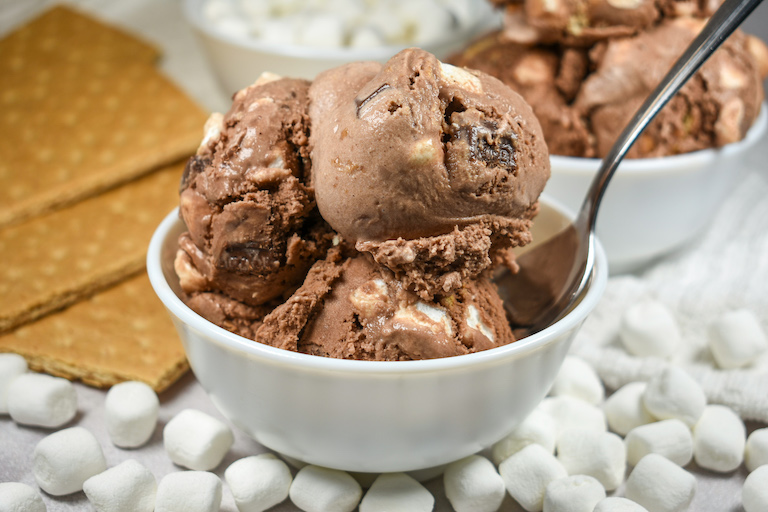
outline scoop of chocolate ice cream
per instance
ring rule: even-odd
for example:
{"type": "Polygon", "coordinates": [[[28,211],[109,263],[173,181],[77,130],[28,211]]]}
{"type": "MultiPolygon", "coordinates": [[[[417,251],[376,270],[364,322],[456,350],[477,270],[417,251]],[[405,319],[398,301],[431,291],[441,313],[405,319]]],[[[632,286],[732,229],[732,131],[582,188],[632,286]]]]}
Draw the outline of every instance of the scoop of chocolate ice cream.
{"type": "MultiPolygon", "coordinates": [[[[629,153],[629,157],[650,157],[670,155],[725,145],[742,139],[758,115],[763,97],[760,68],[762,58],[753,52],[754,40],[738,30],[723,45],[682,88],[642,134],[629,153]]],[[[596,70],[584,81],[574,104],[591,125],[595,138],[595,152],[599,157],[607,154],[618,135],[645,99],[658,84],[674,62],[700,31],[706,20],[690,18],[665,20],[656,27],[634,37],[612,40],[595,47],[592,52],[596,70]]]]}
{"type": "Polygon", "coordinates": [[[253,85],[235,94],[231,110],[226,115],[214,114],[206,124],[206,135],[196,154],[188,163],[181,184],[180,212],[189,230],[180,236],[176,267],[184,291],[189,294],[210,293],[206,297],[211,300],[221,294],[223,301],[235,299],[251,306],[258,306],[298,286],[309,268],[330,246],[333,233],[316,211],[313,190],[309,182],[310,166],[308,143],[308,82],[264,76],[253,85]]]}
{"type": "Polygon", "coordinates": [[[332,227],[363,252],[367,252],[424,297],[450,292],[489,267],[502,251],[529,241],[530,220],[537,211],[539,196],[549,176],[548,154],[538,121],[522,98],[503,83],[481,72],[463,70],[440,62],[423,50],[411,49],[398,53],[384,66],[374,63],[352,63],[320,74],[310,88],[313,176],[319,210],[332,227]]]}
{"type": "Polygon", "coordinates": [[[514,339],[495,285],[487,279],[481,278],[450,294],[437,296],[430,302],[405,289],[391,271],[374,263],[368,255],[358,254],[350,258],[343,257],[340,252],[332,252],[327,259],[319,262],[311,269],[304,283],[291,298],[268,315],[256,331],[255,340],[281,348],[316,355],[346,359],[394,361],[437,358],[471,353],[507,344],[514,339]]]}

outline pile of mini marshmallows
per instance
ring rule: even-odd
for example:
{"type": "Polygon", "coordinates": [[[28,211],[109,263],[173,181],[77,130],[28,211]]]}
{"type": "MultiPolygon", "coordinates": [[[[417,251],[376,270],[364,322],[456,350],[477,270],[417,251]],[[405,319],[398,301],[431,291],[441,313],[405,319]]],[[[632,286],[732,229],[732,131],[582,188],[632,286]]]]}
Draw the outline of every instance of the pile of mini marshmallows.
{"type": "Polygon", "coordinates": [[[315,0],[311,1],[283,0],[207,0],[202,9],[203,17],[218,32],[242,39],[250,39],[277,45],[298,45],[327,48],[355,47],[360,48],[372,48],[387,45],[420,45],[446,39],[456,32],[474,26],[489,8],[485,0],[315,0]]]}
{"type": "MultiPolygon", "coordinates": [[[[498,509],[507,493],[528,512],[674,512],[687,510],[696,492],[696,478],[683,468],[694,460],[699,467],[720,473],[730,473],[744,464],[749,472],[742,489],[742,501],[745,512],[768,511],[768,428],[757,429],[747,438],[743,421],[727,406],[708,404],[700,386],[682,369],[671,364],[650,381],[628,383],[606,399],[603,385],[593,368],[577,357],[567,356],[549,394],[525,420],[490,450],[490,459],[476,454],[447,465],[442,476],[446,496],[456,512],[491,512],[498,509]],[[624,497],[606,495],[624,483],[624,497]]],[[[77,426],[53,432],[38,443],[33,452],[33,473],[38,486],[52,497],[83,491],[97,512],[217,512],[221,506],[223,484],[214,471],[234,443],[233,433],[224,423],[200,411],[188,408],[174,416],[163,429],[164,448],[172,462],[188,470],[165,475],[158,485],[151,471],[132,458],[108,469],[99,442],[88,430],[77,426]]],[[[404,472],[378,475],[364,495],[361,476],[312,465],[301,466],[294,477],[284,461],[269,453],[238,459],[225,470],[224,478],[240,512],[262,512],[288,499],[301,510],[312,512],[375,512],[380,511],[429,512],[436,500],[424,486],[404,472]]],[[[73,385],[67,380],[29,372],[23,357],[0,353],[0,413],[8,413],[16,423],[47,428],[60,428],[77,414],[77,398],[73,385]]],[[[106,425],[112,443],[121,448],[137,448],[148,442],[157,424],[159,401],[154,391],[143,383],[127,382],[113,386],[105,397],[106,425]]],[[[720,365],[740,365],[760,353],[753,348],[768,342],[751,313],[740,311],[722,315],[712,326],[712,351],[720,365]]],[[[625,345],[674,335],[674,318],[661,305],[645,303],[625,313],[621,335],[625,345]]],[[[46,510],[39,492],[26,484],[0,482],[0,504],[15,512],[38,512],[46,510]]]]}

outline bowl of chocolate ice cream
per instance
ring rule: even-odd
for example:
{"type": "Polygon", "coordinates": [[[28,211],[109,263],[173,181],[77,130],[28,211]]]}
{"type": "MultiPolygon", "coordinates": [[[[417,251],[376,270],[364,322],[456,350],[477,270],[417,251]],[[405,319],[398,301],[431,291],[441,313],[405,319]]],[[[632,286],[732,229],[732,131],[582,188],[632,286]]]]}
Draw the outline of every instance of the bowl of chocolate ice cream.
{"type": "MultiPolygon", "coordinates": [[[[577,2],[564,0],[551,4],[537,0],[506,5],[505,29],[482,37],[448,60],[452,63],[492,74],[515,89],[531,104],[542,125],[551,156],[552,174],[545,192],[575,210],[580,205],[601,161],[638,108],[699,32],[717,4],[689,2],[616,2],[608,0],[593,3],[589,12],[576,13],[577,2]]],[[[612,273],[635,270],[694,241],[715,216],[719,207],[747,172],[744,162],[750,148],[766,133],[766,111],[762,81],[768,74],[768,50],[763,41],[737,30],[656,117],[632,147],[607,188],[596,229],[606,249],[612,273]]]]}
{"type": "Polygon", "coordinates": [[[177,326],[193,372],[218,408],[233,424],[267,447],[308,463],[361,472],[407,471],[436,466],[476,452],[501,438],[545,396],[579,326],[596,304],[606,284],[607,263],[598,243],[595,272],[589,285],[564,318],[536,333],[509,316],[504,302],[533,292],[502,278],[518,271],[517,256],[570,227],[571,215],[554,201],[539,198],[549,176],[549,157],[537,118],[522,97],[492,76],[443,64],[427,51],[408,48],[385,63],[355,62],[325,71],[312,81],[266,75],[235,95],[229,112],[210,116],[198,153],[189,160],[180,186],[180,206],[157,229],[148,252],[149,279],[177,326]]]}

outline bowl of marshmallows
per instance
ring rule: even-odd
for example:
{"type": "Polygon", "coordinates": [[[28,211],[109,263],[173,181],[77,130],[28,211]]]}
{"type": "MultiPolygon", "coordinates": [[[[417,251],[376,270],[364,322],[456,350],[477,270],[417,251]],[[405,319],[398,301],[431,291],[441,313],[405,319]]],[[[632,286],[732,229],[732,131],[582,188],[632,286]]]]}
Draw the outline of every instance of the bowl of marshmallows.
{"type": "Polygon", "coordinates": [[[319,72],[351,61],[372,60],[384,62],[403,47],[418,46],[441,58],[456,51],[477,35],[498,24],[498,17],[486,0],[426,0],[392,1],[320,0],[316,1],[238,0],[186,0],[184,7],[185,16],[197,35],[224,92],[229,95],[251,84],[261,72],[268,71],[291,77],[311,79],[319,72]]]}

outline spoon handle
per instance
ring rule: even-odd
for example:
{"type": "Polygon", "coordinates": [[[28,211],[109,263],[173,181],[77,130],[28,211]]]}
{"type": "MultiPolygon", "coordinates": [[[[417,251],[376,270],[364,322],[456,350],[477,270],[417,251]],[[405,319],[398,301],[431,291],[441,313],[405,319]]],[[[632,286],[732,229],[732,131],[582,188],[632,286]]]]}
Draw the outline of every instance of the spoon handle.
{"type": "Polygon", "coordinates": [[[763,0],[725,0],[692,43],[676,62],[658,86],[638,110],[603,160],[600,168],[592,182],[582,205],[576,222],[577,228],[589,233],[594,231],[598,208],[608,184],[619,165],[634,142],[650,122],[669,100],[758,5],[763,0]]]}

